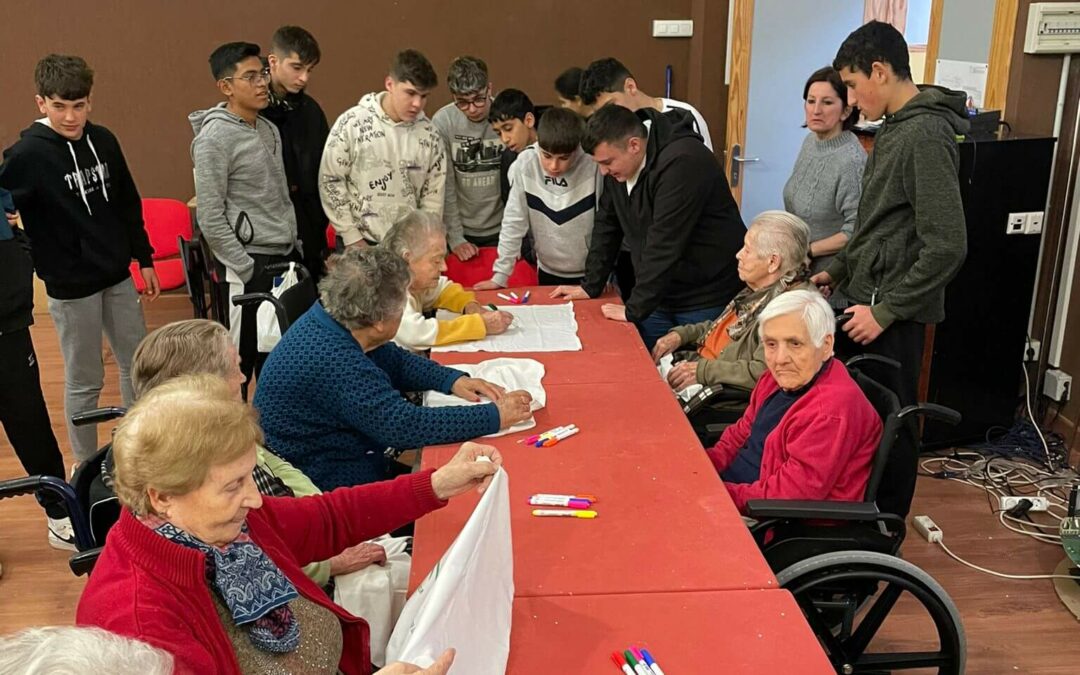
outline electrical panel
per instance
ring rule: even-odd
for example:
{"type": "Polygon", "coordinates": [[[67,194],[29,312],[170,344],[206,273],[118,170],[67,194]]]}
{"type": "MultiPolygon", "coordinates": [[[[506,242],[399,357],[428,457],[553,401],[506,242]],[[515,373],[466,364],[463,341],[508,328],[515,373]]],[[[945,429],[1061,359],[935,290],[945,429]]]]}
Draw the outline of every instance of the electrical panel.
{"type": "Polygon", "coordinates": [[[1042,2],[1030,4],[1024,51],[1030,54],[1072,53],[1080,52],[1080,2],[1055,3],[1042,2]]]}

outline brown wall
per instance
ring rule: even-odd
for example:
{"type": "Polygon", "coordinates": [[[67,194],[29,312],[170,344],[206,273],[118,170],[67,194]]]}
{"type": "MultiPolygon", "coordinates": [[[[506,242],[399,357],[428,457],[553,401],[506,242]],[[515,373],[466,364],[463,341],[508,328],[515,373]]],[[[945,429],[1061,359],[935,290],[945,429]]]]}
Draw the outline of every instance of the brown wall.
{"type": "MultiPolygon", "coordinates": [[[[1064,262],[1062,222],[1064,214],[1071,214],[1073,195],[1066,188],[1072,159],[1071,173],[1075,177],[1079,158],[1070,157],[1073,132],[1080,101],[1080,59],[1073,57],[1067,82],[1066,98],[1054,174],[1051,181],[1049,209],[1044,220],[1044,243],[1034,316],[1033,337],[1043,340],[1043,354],[1040,364],[1044,365],[1049,348],[1048,314],[1052,321],[1063,274],[1064,262]]],[[[1005,119],[1011,124],[1013,135],[1033,135],[1048,136],[1052,134],[1063,59],[1062,55],[1031,55],[1022,53],[1029,7],[1034,0],[1020,0],[1010,66],[1005,119]]],[[[1080,327],[1080,277],[1076,277],[1070,301],[1067,337],[1062,351],[1061,368],[1080,380],[1080,341],[1075,338],[1080,327]]],[[[1068,426],[1074,426],[1080,418],[1080,394],[1075,394],[1061,413],[1068,426]]]]}
{"type": "MultiPolygon", "coordinates": [[[[696,62],[719,72],[698,71],[699,82],[723,84],[723,59],[715,54],[726,43],[726,1],[721,12],[709,9],[709,22],[691,39],[652,39],[651,20],[704,16],[703,0],[536,0],[449,2],[426,0],[391,2],[312,0],[295,1],[269,0],[245,4],[205,0],[102,0],[46,6],[27,0],[4,0],[4,65],[0,77],[4,103],[0,108],[0,144],[8,147],[38,114],[33,98],[33,68],[37,59],[50,51],[81,54],[96,71],[92,119],[110,127],[120,139],[142,194],[188,199],[193,191],[189,153],[192,132],[185,118],[191,111],[214,104],[219,99],[206,60],[214,47],[231,40],[249,40],[267,47],[274,28],[292,22],[309,29],[319,41],[324,55],[310,87],[331,121],[368,91],[381,89],[388,62],[396,51],[410,46],[425,52],[443,81],[450,59],[467,52],[487,60],[495,88],[516,87],[525,90],[537,104],[554,101],[552,81],[564,68],[609,55],[618,57],[634,72],[644,92],[662,96],[665,65],[674,66],[674,96],[699,104],[698,96],[689,95],[692,42],[705,42],[696,62]],[[719,32],[707,35],[702,30],[714,25],[719,32]]],[[[722,112],[715,90],[702,111],[722,147],[722,112]]],[[[442,83],[427,107],[429,115],[450,98],[442,83]]]]}

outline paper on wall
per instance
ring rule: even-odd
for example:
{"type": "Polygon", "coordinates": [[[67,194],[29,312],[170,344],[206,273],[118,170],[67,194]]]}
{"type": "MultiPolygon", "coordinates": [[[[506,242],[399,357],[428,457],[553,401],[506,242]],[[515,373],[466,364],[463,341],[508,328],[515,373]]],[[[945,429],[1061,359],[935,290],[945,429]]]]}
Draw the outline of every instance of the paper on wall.
{"type": "Polygon", "coordinates": [[[400,661],[428,668],[447,648],[454,647],[457,651],[452,671],[471,675],[504,675],[508,658],[514,588],[513,579],[513,562],[507,474],[500,468],[463,529],[437,564],[408,600],[390,639],[386,653],[388,662],[400,661]]]}
{"type": "Polygon", "coordinates": [[[981,108],[983,105],[989,64],[945,59],[938,59],[936,63],[935,76],[935,84],[959,91],[964,91],[970,99],[970,107],[981,108]]]}
{"type": "MultiPolygon", "coordinates": [[[[507,391],[524,390],[532,396],[531,409],[534,412],[546,406],[546,393],[542,385],[545,369],[543,364],[533,359],[511,358],[494,358],[475,364],[465,364],[449,365],[448,367],[466,372],[470,377],[479,378],[501,386],[507,391]]],[[[477,405],[489,403],[485,400],[470,402],[454,395],[428,390],[424,395],[424,405],[428,407],[440,407],[464,405],[477,405]]],[[[498,431],[485,437],[496,437],[529,429],[536,426],[535,419],[531,417],[507,429],[498,431]]]]}
{"type": "MultiPolygon", "coordinates": [[[[572,303],[553,305],[505,305],[498,308],[514,315],[514,322],[504,334],[490,335],[483,339],[433,347],[432,352],[474,352],[478,351],[497,352],[537,352],[580,351],[582,346],[577,334],[577,325],[572,303]]],[[[436,317],[441,320],[451,320],[459,315],[439,309],[436,317]]]]}

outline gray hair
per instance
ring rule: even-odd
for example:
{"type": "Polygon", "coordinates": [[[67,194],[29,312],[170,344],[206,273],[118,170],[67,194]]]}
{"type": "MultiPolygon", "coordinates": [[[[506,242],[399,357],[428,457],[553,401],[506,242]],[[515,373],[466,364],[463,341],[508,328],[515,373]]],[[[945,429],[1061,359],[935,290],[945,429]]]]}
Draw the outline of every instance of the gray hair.
{"type": "Polygon", "coordinates": [[[404,307],[410,282],[410,271],[408,265],[401,257],[382,247],[360,249],[351,248],[342,254],[331,256],[327,265],[327,273],[319,285],[320,297],[323,307],[329,315],[349,330],[365,328],[400,315],[404,307]]]}
{"type": "Polygon", "coordinates": [[[768,303],[758,316],[758,337],[764,339],[764,325],[771,319],[790,314],[799,314],[815,347],[821,347],[824,343],[826,336],[835,334],[836,321],[833,309],[818,291],[801,289],[783,292],[768,303]]]}
{"type": "Polygon", "coordinates": [[[759,256],[763,258],[776,254],[780,259],[781,280],[788,284],[801,273],[807,271],[810,261],[810,228],[804,220],[794,214],[781,210],[768,210],[756,215],[748,229],[755,234],[755,247],[759,256]]]}
{"type": "Polygon", "coordinates": [[[145,643],[93,627],[54,626],[50,627],[31,628],[0,638],[0,672],[12,675],[83,675],[87,673],[109,673],[119,675],[167,675],[173,673],[173,657],[168,653],[145,643]]]}
{"type": "Polygon", "coordinates": [[[429,250],[431,241],[437,237],[446,240],[446,229],[440,218],[426,211],[413,210],[396,222],[382,239],[380,246],[387,249],[403,258],[408,254],[413,259],[425,255],[429,250]]]}
{"type": "Polygon", "coordinates": [[[470,56],[461,56],[451,62],[447,78],[447,84],[451,93],[457,95],[473,93],[486,88],[489,82],[488,69],[486,63],[481,59],[470,56]]]}

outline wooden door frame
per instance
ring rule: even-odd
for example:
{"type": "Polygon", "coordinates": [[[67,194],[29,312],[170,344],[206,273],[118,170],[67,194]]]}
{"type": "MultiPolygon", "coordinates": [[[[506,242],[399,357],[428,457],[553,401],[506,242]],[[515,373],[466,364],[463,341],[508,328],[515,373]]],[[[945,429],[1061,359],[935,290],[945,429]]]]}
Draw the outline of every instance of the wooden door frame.
{"type": "MultiPolygon", "coordinates": [[[[745,148],[749,87],[751,43],[753,23],[754,0],[731,0],[732,14],[729,18],[731,40],[730,53],[728,57],[730,65],[730,79],[728,89],[724,160],[724,167],[730,185],[732,176],[732,149],[737,144],[745,148]]],[[[731,187],[731,192],[737,204],[741,205],[742,179],[740,178],[739,185],[731,187]]]]}
{"type": "Polygon", "coordinates": [[[930,20],[925,59],[923,83],[933,84],[936,71],[936,61],[938,57],[940,45],[942,22],[944,0],[932,0],[930,12],[930,20]]]}

